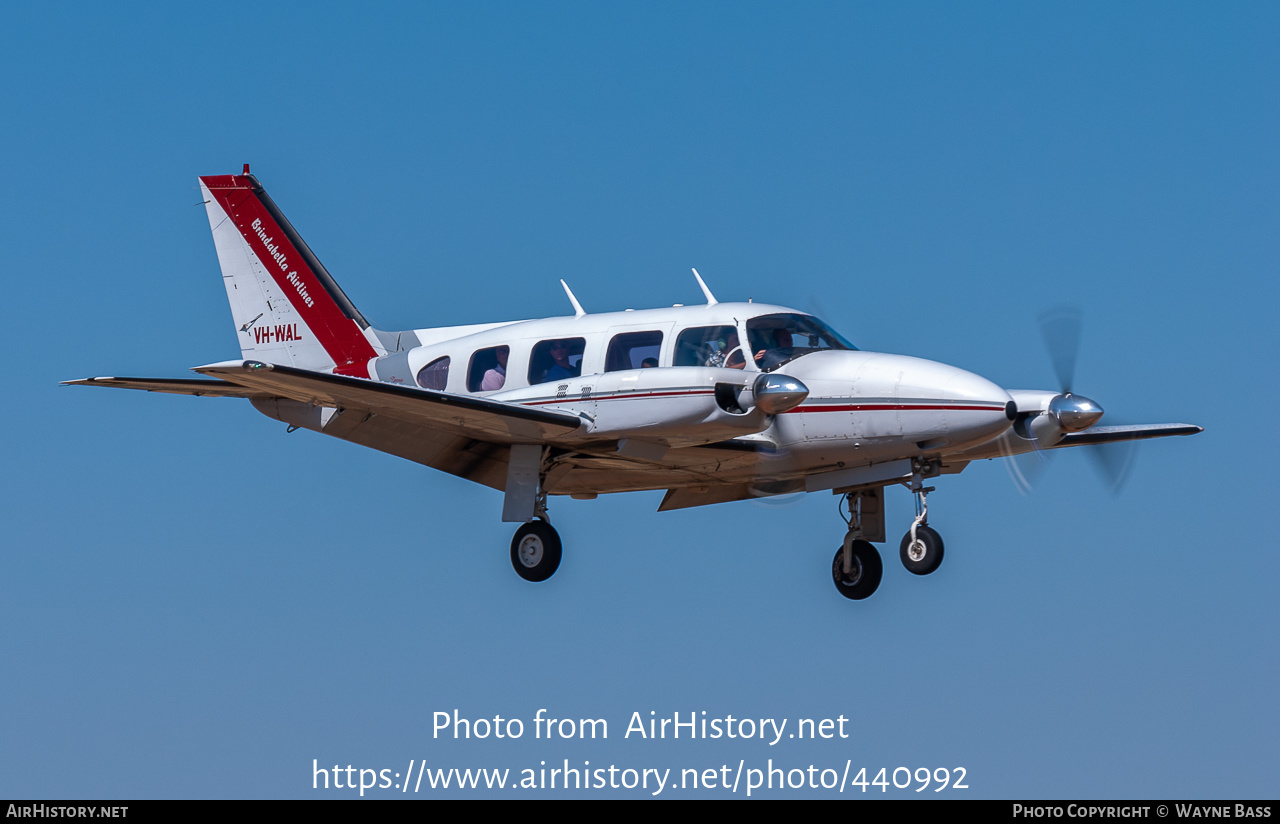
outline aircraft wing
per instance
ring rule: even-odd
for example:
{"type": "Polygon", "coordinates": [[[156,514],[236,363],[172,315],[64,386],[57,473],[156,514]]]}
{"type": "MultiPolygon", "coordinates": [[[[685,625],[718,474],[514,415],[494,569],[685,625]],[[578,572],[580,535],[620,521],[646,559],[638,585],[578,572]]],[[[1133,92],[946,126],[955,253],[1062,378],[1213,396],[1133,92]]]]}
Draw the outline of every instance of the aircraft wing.
{"type": "Polygon", "coordinates": [[[1203,431],[1203,427],[1189,424],[1168,424],[1132,425],[1103,427],[1095,426],[1083,432],[1066,434],[1060,442],[1048,448],[1056,448],[1090,444],[1110,443],[1172,436],[1196,434],[1203,431]]]}
{"type": "MultiPolygon", "coordinates": [[[[230,361],[196,368],[207,379],[130,378],[110,377],[66,381],[66,385],[101,386],[188,395],[248,398],[258,410],[274,419],[394,455],[501,490],[505,487],[510,443],[550,443],[579,429],[582,419],[566,413],[542,409],[252,361],[230,361]]],[[[699,447],[672,450],[659,461],[638,460],[617,454],[615,442],[573,445],[555,449],[546,487],[554,494],[587,494],[664,488],[690,484],[715,488],[664,507],[690,506],[754,496],[745,483],[733,484],[730,492],[722,488],[725,473],[747,470],[759,460],[755,446],[746,442],[731,441],[699,447]]]]}
{"type": "MultiPolygon", "coordinates": [[[[557,443],[560,437],[578,430],[583,419],[567,413],[304,370],[285,366],[236,361],[197,368],[198,372],[231,381],[259,392],[254,405],[273,417],[442,470],[497,489],[505,488],[510,443],[557,443]],[[341,415],[323,416],[334,407],[342,410],[341,415]]],[[[554,450],[546,480],[546,489],[553,494],[587,494],[664,488],[676,481],[720,485],[718,474],[756,461],[756,450],[751,444],[735,442],[672,450],[658,462],[618,456],[614,441],[569,446],[554,450]]],[[[744,484],[742,492],[724,500],[751,497],[744,484]]]]}
{"type": "Polygon", "coordinates": [[[185,395],[246,398],[260,400],[289,400],[313,406],[347,410],[362,410],[411,423],[425,424],[469,437],[485,437],[509,443],[546,441],[578,429],[582,421],[575,415],[477,398],[470,398],[439,392],[252,361],[231,361],[195,368],[202,374],[213,376],[215,380],[150,378],[98,377],[62,382],[66,385],[104,386],[185,395]]]}
{"type": "Polygon", "coordinates": [[[95,378],[64,382],[68,385],[102,386],[189,395],[248,398],[261,412],[278,420],[392,454],[502,490],[505,484],[509,445],[513,443],[545,443],[578,429],[582,422],[577,416],[560,412],[342,376],[253,361],[232,361],[199,367],[195,370],[214,379],[95,378]]]}
{"type": "MultiPolygon", "coordinates": [[[[1048,450],[1095,444],[1103,444],[1196,434],[1203,431],[1203,427],[1184,423],[1152,424],[1112,426],[1094,426],[1082,432],[1068,433],[1058,443],[1039,447],[1048,450]]],[[[950,461],[969,461],[1005,457],[1032,452],[1038,448],[1030,441],[1015,436],[1011,433],[1006,433],[999,438],[961,452],[944,456],[950,461]]]]}

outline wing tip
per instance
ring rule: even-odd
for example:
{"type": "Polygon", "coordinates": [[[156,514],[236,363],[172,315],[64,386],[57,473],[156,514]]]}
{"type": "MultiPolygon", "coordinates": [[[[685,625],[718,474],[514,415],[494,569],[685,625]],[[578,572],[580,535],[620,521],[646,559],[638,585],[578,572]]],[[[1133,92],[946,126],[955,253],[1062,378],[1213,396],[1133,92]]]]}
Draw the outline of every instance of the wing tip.
{"type": "Polygon", "coordinates": [[[58,384],[62,386],[87,385],[95,385],[107,381],[119,380],[116,376],[99,376],[93,377],[63,381],[58,384]]]}

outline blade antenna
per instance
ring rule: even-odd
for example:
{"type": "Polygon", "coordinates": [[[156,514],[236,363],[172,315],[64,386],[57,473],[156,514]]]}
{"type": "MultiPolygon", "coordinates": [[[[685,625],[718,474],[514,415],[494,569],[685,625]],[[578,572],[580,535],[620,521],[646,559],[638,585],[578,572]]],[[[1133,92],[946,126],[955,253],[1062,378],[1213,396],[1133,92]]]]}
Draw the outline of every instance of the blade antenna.
{"type": "Polygon", "coordinates": [[[705,297],[707,298],[707,306],[716,305],[718,302],[705,283],[695,268],[693,268],[692,271],[705,297]]]}
{"type": "Polygon", "coordinates": [[[585,315],[585,311],[570,288],[567,284],[564,279],[560,279],[561,284],[572,305],[575,312],[575,317],[581,317],[585,315]]]}

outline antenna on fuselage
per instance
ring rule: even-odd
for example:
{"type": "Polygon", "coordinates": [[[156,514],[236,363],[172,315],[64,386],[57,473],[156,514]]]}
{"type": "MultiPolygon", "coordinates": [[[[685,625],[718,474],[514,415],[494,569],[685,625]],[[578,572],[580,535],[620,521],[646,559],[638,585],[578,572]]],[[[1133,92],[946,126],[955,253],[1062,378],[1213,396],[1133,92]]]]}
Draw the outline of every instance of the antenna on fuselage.
{"type": "Polygon", "coordinates": [[[707,300],[707,305],[716,305],[718,302],[705,283],[695,268],[693,268],[692,271],[701,289],[707,300]]]}
{"type": "Polygon", "coordinates": [[[564,279],[560,279],[560,282],[574,309],[575,313],[575,317],[580,317],[587,314],[567,284],[564,279]]]}

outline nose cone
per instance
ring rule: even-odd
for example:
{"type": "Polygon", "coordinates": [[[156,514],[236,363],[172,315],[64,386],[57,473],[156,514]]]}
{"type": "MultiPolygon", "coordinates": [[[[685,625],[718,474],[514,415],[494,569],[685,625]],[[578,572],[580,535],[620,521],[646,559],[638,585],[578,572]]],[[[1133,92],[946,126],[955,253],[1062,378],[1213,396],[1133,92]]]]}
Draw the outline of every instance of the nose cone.
{"type": "Polygon", "coordinates": [[[948,430],[953,444],[961,442],[971,443],[983,441],[1002,434],[1010,425],[1016,414],[1016,406],[1008,393],[1001,387],[981,376],[956,368],[953,373],[942,385],[943,395],[953,406],[954,411],[948,417],[948,430]]]}

